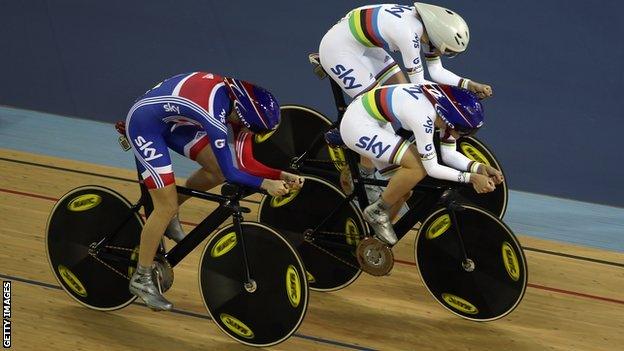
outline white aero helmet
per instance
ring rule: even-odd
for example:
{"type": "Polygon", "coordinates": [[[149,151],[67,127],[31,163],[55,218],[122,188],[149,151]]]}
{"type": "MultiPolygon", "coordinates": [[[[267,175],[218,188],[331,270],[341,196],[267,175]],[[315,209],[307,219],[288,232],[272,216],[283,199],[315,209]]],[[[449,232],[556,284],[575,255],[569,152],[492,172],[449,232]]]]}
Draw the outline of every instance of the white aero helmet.
{"type": "Polygon", "coordinates": [[[469,29],[463,18],[456,13],[445,8],[429,4],[416,2],[414,5],[423,22],[423,24],[428,35],[430,42],[442,53],[448,50],[457,53],[461,53],[467,48],[469,40],[469,29]]]}

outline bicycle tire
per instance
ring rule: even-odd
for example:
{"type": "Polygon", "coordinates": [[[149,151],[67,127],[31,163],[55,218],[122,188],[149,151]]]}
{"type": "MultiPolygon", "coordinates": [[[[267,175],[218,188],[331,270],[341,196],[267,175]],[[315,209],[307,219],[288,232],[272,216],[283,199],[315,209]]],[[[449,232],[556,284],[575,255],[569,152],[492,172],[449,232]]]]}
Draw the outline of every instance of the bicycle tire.
{"type": "Polygon", "coordinates": [[[360,239],[368,234],[368,229],[363,220],[359,208],[352,202],[344,203],[346,196],[339,189],[325,179],[305,175],[305,182],[303,188],[298,192],[282,197],[263,196],[258,211],[258,220],[278,229],[296,247],[306,266],[308,279],[311,289],[318,291],[333,291],[341,289],[347,286],[357,279],[361,273],[355,254],[355,250],[360,239]],[[335,216],[321,230],[329,232],[340,233],[344,235],[319,234],[312,243],[305,240],[304,235],[305,230],[316,228],[338,205],[345,203],[335,216]]]}
{"type": "MultiPolygon", "coordinates": [[[[482,194],[477,194],[470,186],[459,190],[460,194],[477,206],[487,210],[496,215],[501,219],[505,216],[508,203],[508,183],[506,178],[503,183],[497,186],[493,192],[482,194]]],[[[457,141],[457,150],[470,159],[493,167],[502,172],[504,177],[504,171],[498,160],[495,156],[485,144],[484,142],[474,137],[463,137],[457,141]]]]}
{"type": "Polygon", "coordinates": [[[135,268],[143,222],[140,216],[131,209],[131,203],[121,195],[113,190],[99,186],[83,186],[70,191],[59,199],[53,207],[46,226],[46,251],[49,264],[55,277],[61,286],[74,300],[91,309],[106,311],[121,309],[133,302],[137,298],[128,291],[129,278],[135,268]],[[128,260],[132,264],[96,258],[89,254],[89,246],[100,241],[103,235],[111,232],[121,225],[122,218],[129,218],[121,227],[115,238],[108,246],[122,248],[126,250],[111,249],[128,260]]]}
{"type": "Polygon", "coordinates": [[[323,144],[316,153],[307,155],[309,161],[303,162],[303,167],[312,165],[305,173],[310,173],[332,177],[338,177],[338,171],[345,164],[343,151],[339,148],[331,148],[325,144],[323,135],[330,127],[332,123],[329,119],[316,110],[300,105],[285,105],[280,108],[281,114],[281,122],[279,127],[274,133],[267,137],[255,137],[254,157],[261,162],[271,167],[279,169],[289,169],[293,157],[299,156],[309,149],[318,136],[323,144]]]}
{"type": "Polygon", "coordinates": [[[438,303],[454,314],[466,319],[476,321],[492,321],[503,317],[512,312],[519,304],[525,294],[528,278],[526,259],[519,243],[511,230],[499,219],[488,211],[472,205],[463,205],[464,211],[456,211],[457,220],[468,257],[474,262],[474,270],[468,271],[462,267],[463,255],[449,215],[445,207],[434,211],[423,223],[418,232],[415,242],[415,250],[416,262],[423,284],[438,303]]]}
{"type": "Polygon", "coordinates": [[[309,295],[303,262],[292,245],[275,230],[265,225],[255,222],[242,222],[241,227],[251,278],[256,282],[256,288],[252,293],[245,288],[246,275],[244,267],[241,242],[232,225],[225,227],[209,238],[201,257],[198,276],[202,300],[211,317],[222,331],[237,341],[250,346],[263,347],[275,345],[285,340],[295,332],[303,321],[307,308],[309,295]]]}

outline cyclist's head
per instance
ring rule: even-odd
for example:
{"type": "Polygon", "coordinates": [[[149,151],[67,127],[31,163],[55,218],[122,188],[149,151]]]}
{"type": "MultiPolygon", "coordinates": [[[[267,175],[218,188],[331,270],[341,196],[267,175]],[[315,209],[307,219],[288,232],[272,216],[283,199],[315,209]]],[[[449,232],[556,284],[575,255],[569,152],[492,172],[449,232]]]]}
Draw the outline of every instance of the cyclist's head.
{"type": "Polygon", "coordinates": [[[234,104],[234,108],[242,124],[247,128],[254,133],[266,133],[275,130],[279,126],[280,120],[280,108],[276,99],[269,91],[245,81],[232,78],[225,78],[224,81],[228,89],[229,94],[234,104]]]}
{"type": "Polygon", "coordinates": [[[445,8],[428,4],[416,2],[414,5],[422,21],[431,44],[443,55],[452,57],[466,50],[469,42],[469,29],[466,23],[461,16],[454,12],[445,8]]]}
{"type": "Polygon", "coordinates": [[[483,107],[478,97],[468,90],[453,86],[443,85],[423,85],[423,91],[426,96],[434,106],[437,114],[445,123],[450,128],[454,130],[460,135],[464,136],[473,134],[483,125],[484,119],[483,107]]]}

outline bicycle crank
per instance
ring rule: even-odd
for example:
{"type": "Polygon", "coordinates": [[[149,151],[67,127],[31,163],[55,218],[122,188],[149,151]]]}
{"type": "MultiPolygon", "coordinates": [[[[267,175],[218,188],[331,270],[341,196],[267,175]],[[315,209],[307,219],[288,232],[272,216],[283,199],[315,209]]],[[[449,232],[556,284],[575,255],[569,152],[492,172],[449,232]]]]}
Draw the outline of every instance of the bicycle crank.
{"type": "Polygon", "coordinates": [[[362,270],[374,276],[380,276],[387,275],[392,270],[394,263],[394,258],[391,249],[385,244],[377,239],[370,237],[365,237],[358,245],[356,251],[356,256],[362,270]]]}
{"type": "Polygon", "coordinates": [[[165,257],[161,253],[157,253],[154,260],[155,268],[155,272],[158,278],[158,282],[160,286],[162,294],[163,293],[170,289],[173,284],[174,278],[174,273],[172,268],[170,264],[165,257]]]}

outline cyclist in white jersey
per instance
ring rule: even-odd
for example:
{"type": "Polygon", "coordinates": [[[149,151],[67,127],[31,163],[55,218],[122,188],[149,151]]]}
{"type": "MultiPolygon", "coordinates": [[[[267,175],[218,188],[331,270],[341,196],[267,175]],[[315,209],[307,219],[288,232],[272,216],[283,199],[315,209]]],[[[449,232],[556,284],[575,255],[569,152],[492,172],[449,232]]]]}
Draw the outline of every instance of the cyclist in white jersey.
{"type": "Polygon", "coordinates": [[[472,184],[476,192],[483,193],[494,191],[496,185],[503,182],[503,177],[501,172],[490,166],[473,161],[456,151],[455,140],[461,136],[474,134],[483,124],[483,112],[481,103],[476,95],[462,88],[445,85],[431,85],[399,84],[376,88],[356,98],[347,108],[340,125],[340,134],[346,146],[363,156],[372,160],[375,167],[382,171],[392,168],[396,168],[387,187],[376,202],[364,209],[364,218],[373,228],[380,239],[391,245],[396,244],[397,238],[390,222],[389,209],[397,205],[414,186],[427,175],[435,178],[472,184]],[[439,128],[441,144],[441,158],[445,165],[439,164],[433,141],[435,127],[439,128]],[[413,132],[415,139],[413,143],[399,136],[394,132],[400,128],[413,132]]]}
{"type": "MultiPolygon", "coordinates": [[[[407,79],[388,51],[400,52],[410,82],[421,84],[431,83],[424,78],[424,71],[420,53],[422,48],[430,78],[438,83],[463,87],[472,91],[482,98],[492,96],[492,87],[459,76],[443,67],[440,56],[454,56],[466,50],[469,40],[469,29],[464,20],[456,13],[445,8],[417,2],[412,6],[390,4],[372,5],[361,7],[351,11],[327,32],[320,43],[319,52],[321,64],[325,70],[341,87],[349,96],[355,97],[383,84],[409,83],[407,79]]],[[[369,159],[362,158],[359,169],[362,176],[369,178],[374,177],[387,178],[387,174],[377,173],[369,159]]],[[[366,192],[370,201],[375,201],[383,190],[378,186],[366,185],[366,192]]],[[[407,207],[403,206],[400,212],[405,212],[407,207]]]]}
{"type": "Polygon", "coordinates": [[[386,51],[400,52],[410,82],[421,84],[429,83],[424,77],[424,72],[420,53],[422,48],[431,80],[438,83],[463,87],[475,93],[481,98],[492,96],[492,87],[459,76],[444,68],[439,56],[454,56],[466,50],[470,37],[469,30],[466,23],[457,13],[442,7],[417,2],[412,6],[388,4],[364,6],[351,11],[325,34],[320,43],[319,52],[321,64],[326,72],[336,81],[349,96],[355,97],[378,85],[404,83],[408,82],[397,64],[386,51]]]}

